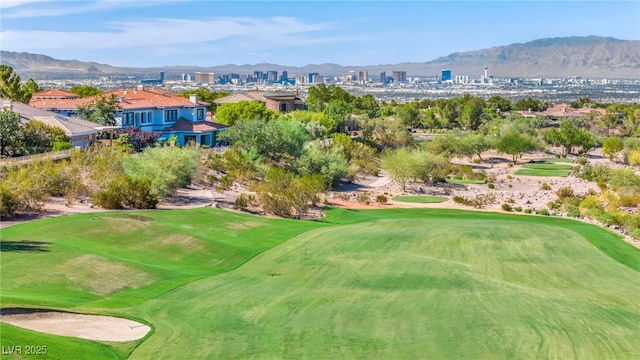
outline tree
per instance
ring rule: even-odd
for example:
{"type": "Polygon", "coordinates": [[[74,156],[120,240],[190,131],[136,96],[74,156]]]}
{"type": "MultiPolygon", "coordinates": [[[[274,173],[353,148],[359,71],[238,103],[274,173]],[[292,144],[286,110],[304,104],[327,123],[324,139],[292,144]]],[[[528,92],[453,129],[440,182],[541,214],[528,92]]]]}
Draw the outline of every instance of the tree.
{"type": "Polygon", "coordinates": [[[400,121],[404,126],[409,127],[415,127],[421,125],[422,119],[419,109],[412,103],[408,104],[399,105],[396,109],[396,116],[395,114],[396,119],[400,121]]]}
{"type": "Polygon", "coordinates": [[[3,108],[0,112],[0,156],[10,156],[15,153],[20,141],[22,134],[21,116],[17,113],[3,108]]]}
{"type": "Polygon", "coordinates": [[[54,146],[54,144],[58,143],[57,147],[62,147],[61,143],[67,143],[68,148],[70,148],[71,144],[69,139],[61,128],[49,125],[37,120],[30,120],[22,127],[22,145],[30,153],[37,153],[51,150],[54,146]]]}
{"type": "Polygon", "coordinates": [[[622,151],[624,147],[623,142],[620,138],[613,137],[611,138],[607,138],[602,141],[603,153],[608,156],[611,161],[616,157],[618,153],[622,151]]]}
{"type": "Polygon", "coordinates": [[[303,154],[295,160],[293,167],[299,175],[320,175],[328,186],[336,183],[347,175],[347,161],[339,148],[333,148],[325,149],[321,148],[320,144],[316,141],[306,147],[303,154]]]}
{"type": "Polygon", "coordinates": [[[21,78],[13,72],[13,68],[10,66],[2,64],[0,67],[0,97],[24,103],[28,103],[30,100],[33,93],[41,90],[40,89],[33,79],[29,79],[24,85],[21,85],[21,78]]]}
{"type": "Polygon", "coordinates": [[[83,104],[77,106],[77,114],[83,119],[107,126],[113,126],[117,125],[115,117],[116,110],[121,109],[117,96],[113,94],[109,97],[98,95],[94,97],[89,101],[83,104]]]}
{"type": "Polygon", "coordinates": [[[104,92],[103,91],[95,87],[88,85],[79,85],[75,86],[72,86],[69,91],[77,95],[82,98],[100,94],[104,92]]]}
{"type": "Polygon", "coordinates": [[[288,121],[284,119],[273,120],[267,122],[260,120],[255,119],[251,120],[238,120],[235,125],[226,130],[223,135],[232,145],[247,150],[255,149],[258,155],[262,156],[276,163],[283,161],[288,163],[301,154],[305,143],[308,139],[300,123],[288,121]]]}
{"type": "Polygon", "coordinates": [[[502,136],[496,143],[496,148],[499,152],[508,154],[512,155],[512,159],[515,165],[518,159],[523,153],[534,150],[537,148],[536,141],[530,136],[513,131],[511,131],[502,136]]]}
{"type": "Polygon", "coordinates": [[[477,129],[480,124],[482,120],[483,111],[484,107],[484,101],[480,98],[470,98],[464,105],[462,108],[462,111],[458,119],[458,122],[463,129],[477,129]]]}
{"type": "Polygon", "coordinates": [[[416,173],[413,167],[411,153],[406,147],[401,147],[401,148],[389,150],[382,154],[381,159],[381,167],[387,171],[392,179],[401,185],[403,193],[406,189],[406,181],[416,173]]]}
{"type": "Polygon", "coordinates": [[[380,106],[377,100],[373,96],[372,94],[367,94],[356,98],[354,102],[354,106],[357,111],[362,114],[366,114],[369,118],[377,118],[381,116],[380,106]]]}
{"type": "Polygon", "coordinates": [[[582,128],[578,128],[573,122],[565,121],[560,124],[559,129],[553,128],[545,133],[545,140],[550,144],[556,146],[561,146],[563,149],[563,155],[570,154],[574,152],[575,147],[580,146],[582,152],[586,152],[595,146],[595,141],[589,130],[582,128]]]}
{"type": "Polygon", "coordinates": [[[486,103],[488,107],[495,109],[495,110],[500,112],[509,111],[511,110],[511,104],[510,100],[501,97],[496,95],[494,95],[489,98],[486,103]]]}
{"type": "Polygon", "coordinates": [[[530,97],[526,99],[522,99],[518,101],[512,105],[512,108],[516,110],[522,110],[526,111],[528,110],[537,112],[546,110],[546,106],[539,100],[535,100],[530,97]]]}
{"type": "Polygon", "coordinates": [[[177,96],[188,98],[192,94],[197,94],[199,101],[202,101],[208,103],[207,110],[215,114],[217,106],[214,101],[215,100],[230,95],[228,92],[222,91],[219,92],[211,90],[205,87],[200,88],[186,91],[177,96]]]}
{"type": "Polygon", "coordinates": [[[159,147],[155,148],[147,148],[140,154],[134,154],[125,156],[122,165],[125,174],[134,180],[147,180],[151,182],[152,193],[161,196],[168,194],[179,188],[188,184],[198,168],[197,153],[194,149],[189,148],[169,147],[159,147]]]}
{"type": "Polygon", "coordinates": [[[257,101],[239,101],[241,102],[224,104],[218,107],[215,116],[217,122],[229,126],[233,126],[238,120],[251,120],[255,119],[270,120],[278,117],[279,113],[266,107],[264,103],[257,101]]]}
{"type": "Polygon", "coordinates": [[[352,106],[348,103],[340,98],[336,100],[331,100],[325,107],[323,112],[332,122],[336,124],[334,128],[338,131],[342,131],[345,125],[351,117],[352,110],[352,106]]]}

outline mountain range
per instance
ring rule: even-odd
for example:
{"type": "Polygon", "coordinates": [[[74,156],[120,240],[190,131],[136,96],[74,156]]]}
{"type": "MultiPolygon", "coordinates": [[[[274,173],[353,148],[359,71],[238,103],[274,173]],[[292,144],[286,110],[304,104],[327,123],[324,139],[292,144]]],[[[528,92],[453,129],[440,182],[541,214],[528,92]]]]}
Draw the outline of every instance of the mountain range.
{"type": "Polygon", "coordinates": [[[36,80],[43,76],[95,77],[122,74],[143,76],[165,71],[167,77],[192,72],[237,73],[249,73],[256,71],[276,70],[280,72],[285,70],[292,74],[300,74],[315,72],[325,75],[343,75],[351,71],[368,71],[370,75],[376,76],[384,70],[389,76],[392,71],[406,71],[407,76],[420,76],[439,75],[442,69],[450,69],[453,75],[465,75],[475,78],[479,77],[487,66],[489,74],[498,77],[541,77],[548,78],[578,76],[593,78],[623,78],[636,79],[640,78],[640,40],[622,40],[609,37],[589,36],[585,37],[566,37],[548,38],[473,51],[458,52],[426,62],[414,62],[360,66],[346,66],[335,64],[311,64],[300,67],[264,63],[238,65],[230,64],[207,67],[183,66],[172,66],[145,68],[116,67],[104,64],[74,60],[58,60],[45,55],[20,52],[0,51],[0,63],[12,66],[15,72],[24,77],[32,77],[36,80]]]}

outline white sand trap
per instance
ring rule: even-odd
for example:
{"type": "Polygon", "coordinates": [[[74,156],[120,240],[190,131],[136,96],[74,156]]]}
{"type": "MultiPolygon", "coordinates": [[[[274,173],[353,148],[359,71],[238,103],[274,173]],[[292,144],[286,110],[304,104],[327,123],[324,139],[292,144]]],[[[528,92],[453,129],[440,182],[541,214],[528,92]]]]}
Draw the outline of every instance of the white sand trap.
{"type": "Polygon", "coordinates": [[[0,315],[0,322],[31,330],[55,335],[68,336],[91,340],[106,341],[130,341],[142,338],[150,331],[150,327],[131,320],[107,316],[89,315],[44,310],[22,309],[3,309],[0,315]]]}

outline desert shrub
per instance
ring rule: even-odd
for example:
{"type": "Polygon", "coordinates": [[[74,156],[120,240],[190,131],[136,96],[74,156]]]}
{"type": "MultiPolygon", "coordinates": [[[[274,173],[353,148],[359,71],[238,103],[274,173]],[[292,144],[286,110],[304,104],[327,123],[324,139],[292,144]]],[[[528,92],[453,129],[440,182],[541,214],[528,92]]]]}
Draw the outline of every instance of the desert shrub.
{"type": "Polygon", "coordinates": [[[509,197],[507,200],[506,198],[506,202],[510,204],[514,204],[516,201],[514,197],[513,196],[509,197]]]}
{"type": "Polygon", "coordinates": [[[388,200],[387,196],[380,194],[381,195],[377,195],[375,201],[378,203],[382,204],[386,204],[388,201],[388,200]]]}
{"type": "Polygon", "coordinates": [[[540,188],[541,190],[545,190],[546,191],[551,190],[551,186],[547,183],[545,182],[541,184],[540,188]]]}
{"type": "Polygon", "coordinates": [[[630,235],[636,239],[640,239],[640,228],[639,228],[632,230],[630,233],[630,235]]]}
{"type": "Polygon", "coordinates": [[[563,204],[566,205],[570,205],[578,207],[580,203],[582,200],[581,198],[574,196],[570,197],[567,197],[563,199],[563,204]]]}
{"type": "Polygon", "coordinates": [[[502,209],[502,210],[510,212],[511,210],[512,212],[512,208],[511,205],[507,204],[508,203],[503,203],[501,207],[502,209]]]}
{"type": "Polygon", "coordinates": [[[495,187],[496,186],[492,183],[488,183],[487,185],[489,189],[494,189],[495,187]]]}
{"type": "Polygon", "coordinates": [[[588,160],[586,157],[582,156],[581,156],[576,159],[576,163],[577,163],[583,166],[587,164],[588,160]]]}
{"type": "Polygon", "coordinates": [[[508,184],[508,188],[512,188],[514,186],[512,184],[508,184]]]}
{"type": "Polygon", "coordinates": [[[620,224],[613,215],[605,211],[601,211],[595,214],[595,219],[601,223],[606,224],[620,224]]]}
{"type": "Polygon", "coordinates": [[[553,210],[558,209],[560,208],[561,204],[555,201],[551,201],[547,203],[547,206],[548,208],[553,210]]]}
{"type": "Polygon", "coordinates": [[[98,190],[94,198],[94,203],[99,206],[105,209],[123,209],[124,205],[127,200],[126,192],[121,190],[128,188],[126,176],[121,174],[112,179],[104,188],[98,190]]]}
{"type": "Polygon", "coordinates": [[[369,205],[371,201],[370,193],[362,192],[356,195],[356,201],[361,204],[369,205]]]}
{"type": "Polygon", "coordinates": [[[127,178],[127,189],[125,189],[126,199],[125,205],[138,209],[151,209],[155,208],[160,199],[153,189],[150,179],[135,179],[127,178]]]}
{"type": "Polygon", "coordinates": [[[233,178],[230,174],[226,174],[216,179],[217,181],[217,185],[215,186],[215,190],[219,193],[221,193],[227,190],[231,189],[231,188],[233,184],[233,178]]]}
{"type": "Polygon", "coordinates": [[[462,204],[466,204],[468,201],[467,199],[461,196],[456,195],[456,196],[453,197],[453,201],[456,203],[462,204]]]}
{"type": "Polygon", "coordinates": [[[536,213],[540,215],[549,216],[550,214],[550,212],[546,209],[541,209],[536,212],[536,213]]]}
{"type": "Polygon", "coordinates": [[[561,202],[563,202],[565,198],[572,197],[574,196],[574,190],[570,187],[562,187],[556,191],[556,195],[558,196],[558,200],[561,202]]]}
{"type": "Polygon", "coordinates": [[[522,211],[522,207],[520,206],[516,206],[518,207],[514,207],[514,210],[518,212],[521,212],[522,211]]]}
{"type": "Polygon", "coordinates": [[[17,199],[15,195],[3,184],[0,187],[0,218],[5,218],[12,217],[15,213],[18,207],[17,199]]]}
{"type": "Polygon", "coordinates": [[[235,201],[234,206],[237,209],[244,210],[255,202],[255,196],[252,194],[244,193],[240,193],[242,194],[239,194],[235,201]]]}
{"type": "Polygon", "coordinates": [[[492,183],[496,182],[497,178],[496,174],[489,174],[487,177],[487,181],[491,183],[492,183]]]}
{"type": "Polygon", "coordinates": [[[610,168],[601,164],[595,165],[585,164],[587,165],[583,166],[580,172],[579,177],[589,181],[593,181],[598,183],[602,182],[606,184],[610,176],[610,168]]]}
{"type": "Polygon", "coordinates": [[[579,218],[580,216],[580,209],[577,207],[578,206],[565,204],[564,208],[567,214],[567,216],[575,218],[579,218]]]}
{"type": "Polygon", "coordinates": [[[530,208],[528,208],[524,210],[525,213],[530,214],[532,213],[532,209],[530,208]]]}
{"type": "Polygon", "coordinates": [[[506,178],[510,180],[513,179],[513,176],[508,174],[507,176],[506,174],[506,178]]]}
{"type": "Polygon", "coordinates": [[[338,199],[344,201],[350,201],[351,199],[351,198],[350,194],[346,193],[336,193],[335,196],[338,199]]]}

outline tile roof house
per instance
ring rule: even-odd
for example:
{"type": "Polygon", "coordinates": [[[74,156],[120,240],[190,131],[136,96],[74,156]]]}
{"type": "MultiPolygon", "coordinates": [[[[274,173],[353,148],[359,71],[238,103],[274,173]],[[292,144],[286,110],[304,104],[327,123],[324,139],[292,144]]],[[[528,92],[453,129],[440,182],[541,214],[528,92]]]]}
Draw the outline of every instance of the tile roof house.
{"type": "Polygon", "coordinates": [[[198,100],[198,96],[194,93],[187,98],[166,95],[164,92],[146,90],[140,87],[136,89],[122,89],[114,90],[82,99],[46,99],[36,98],[29,103],[33,106],[67,115],[75,114],[77,106],[100,96],[110,97],[115,96],[118,100],[119,110],[114,114],[119,128],[138,127],[142,131],[157,131],[161,133],[160,141],[165,141],[174,136],[178,137],[177,145],[182,146],[192,143],[198,145],[216,146],[222,144],[218,134],[226,127],[207,120],[206,108],[209,104],[198,100]]]}
{"type": "Polygon", "coordinates": [[[234,94],[214,100],[217,105],[221,105],[229,103],[236,103],[242,101],[258,101],[264,103],[267,108],[284,113],[296,110],[302,110],[306,109],[306,104],[298,95],[297,90],[293,92],[280,91],[268,92],[261,92],[256,88],[250,92],[234,94]]]}
{"type": "Polygon", "coordinates": [[[97,132],[105,128],[99,124],[91,122],[78,118],[61,115],[57,113],[36,108],[22,103],[3,100],[2,107],[10,110],[19,114],[25,123],[30,120],[38,120],[50,126],[61,128],[70,139],[70,141],[74,147],[80,147],[86,150],[88,146],[95,142],[97,132]]]}

